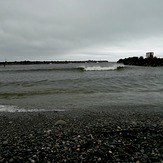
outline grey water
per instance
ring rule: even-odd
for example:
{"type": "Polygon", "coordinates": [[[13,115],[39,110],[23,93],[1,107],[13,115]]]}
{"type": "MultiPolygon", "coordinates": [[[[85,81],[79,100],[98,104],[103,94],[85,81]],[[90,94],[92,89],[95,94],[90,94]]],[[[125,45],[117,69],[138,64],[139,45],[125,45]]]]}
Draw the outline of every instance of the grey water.
{"type": "Polygon", "coordinates": [[[106,63],[80,63],[58,64],[27,65],[7,65],[6,67],[0,66],[0,111],[6,111],[10,112],[19,111],[54,111],[83,110],[95,110],[100,111],[118,108],[119,109],[125,109],[127,108],[132,109],[136,108],[141,109],[163,110],[163,74],[162,67],[149,67],[129,66],[125,66],[110,62],[106,63]]]}

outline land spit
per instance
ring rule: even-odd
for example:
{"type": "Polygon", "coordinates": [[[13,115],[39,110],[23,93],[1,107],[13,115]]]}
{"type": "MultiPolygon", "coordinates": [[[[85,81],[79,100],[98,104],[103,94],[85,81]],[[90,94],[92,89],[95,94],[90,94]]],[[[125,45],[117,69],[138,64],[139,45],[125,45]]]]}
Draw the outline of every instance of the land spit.
{"type": "Polygon", "coordinates": [[[67,112],[38,112],[14,113],[0,112],[0,162],[29,162],[33,163],[38,162],[106,162],[152,162],[150,163],[159,162],[163,162],[163,116],[162,112],[142,112],[137,111],[131,112],[119,112],[115,111],[109,112],[91,112],[85,111],[81,113],[77,112],[65,111],[67,112]]]}

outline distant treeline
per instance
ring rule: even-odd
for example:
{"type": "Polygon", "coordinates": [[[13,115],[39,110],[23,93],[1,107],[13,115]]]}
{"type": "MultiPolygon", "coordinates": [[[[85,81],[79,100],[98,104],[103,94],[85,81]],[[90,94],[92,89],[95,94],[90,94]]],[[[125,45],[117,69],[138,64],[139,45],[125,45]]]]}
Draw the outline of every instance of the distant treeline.
{"type": "Polygon", "coordinates": [[[123,59],[120,59],[116,62],[119,63],[123,63],[125,65],[130,65],[145,66],[153,66],[151,67],[163,66],[163,58],[156,58],[158,57],[150,58],[143,58],[142,56],[140,57],[131,57],[123,59]]]}
{"type": "Polygon", "coordinates": [[[105,62],[109,62],[105,60],[95,61],[96,60],[81,61],[28,61],[24,60],[26,61],[13,61],[9,62],[5,61],[6,62],[0,62],[0,65],[5,65],[3,66],[8,65],[22,65],[37,64],[61,64],[76,63],[92,63],[105,62]]]}

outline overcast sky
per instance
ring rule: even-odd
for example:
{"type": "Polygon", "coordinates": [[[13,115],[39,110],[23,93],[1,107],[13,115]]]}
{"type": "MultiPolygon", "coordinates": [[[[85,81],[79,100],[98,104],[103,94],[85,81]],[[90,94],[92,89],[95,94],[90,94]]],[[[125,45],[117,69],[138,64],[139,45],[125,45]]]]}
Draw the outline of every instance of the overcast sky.
{"type": "Polygon", "coordinates": [[[145,53],[149,51],[154,51],[157,57],[163,57],[163,0],[0,0],[0,61],[4,61],[6,58],[8,61],[23,60],[86,60],[90,59],[95,60],[103,60],[116,61],[120,58],[123,58],[131,56],[145,56],[145,53]]]}

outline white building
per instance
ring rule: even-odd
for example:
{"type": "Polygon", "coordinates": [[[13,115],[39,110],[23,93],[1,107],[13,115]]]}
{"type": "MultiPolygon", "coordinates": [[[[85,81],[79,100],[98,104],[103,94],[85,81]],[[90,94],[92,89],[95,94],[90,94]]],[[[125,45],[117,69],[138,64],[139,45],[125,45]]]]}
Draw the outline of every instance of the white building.
{"type": "Polygon", "coordinates": [[[147,52],[146,54],[146,58],[153,58],[154,56],[154,52],[147,52]]]}

